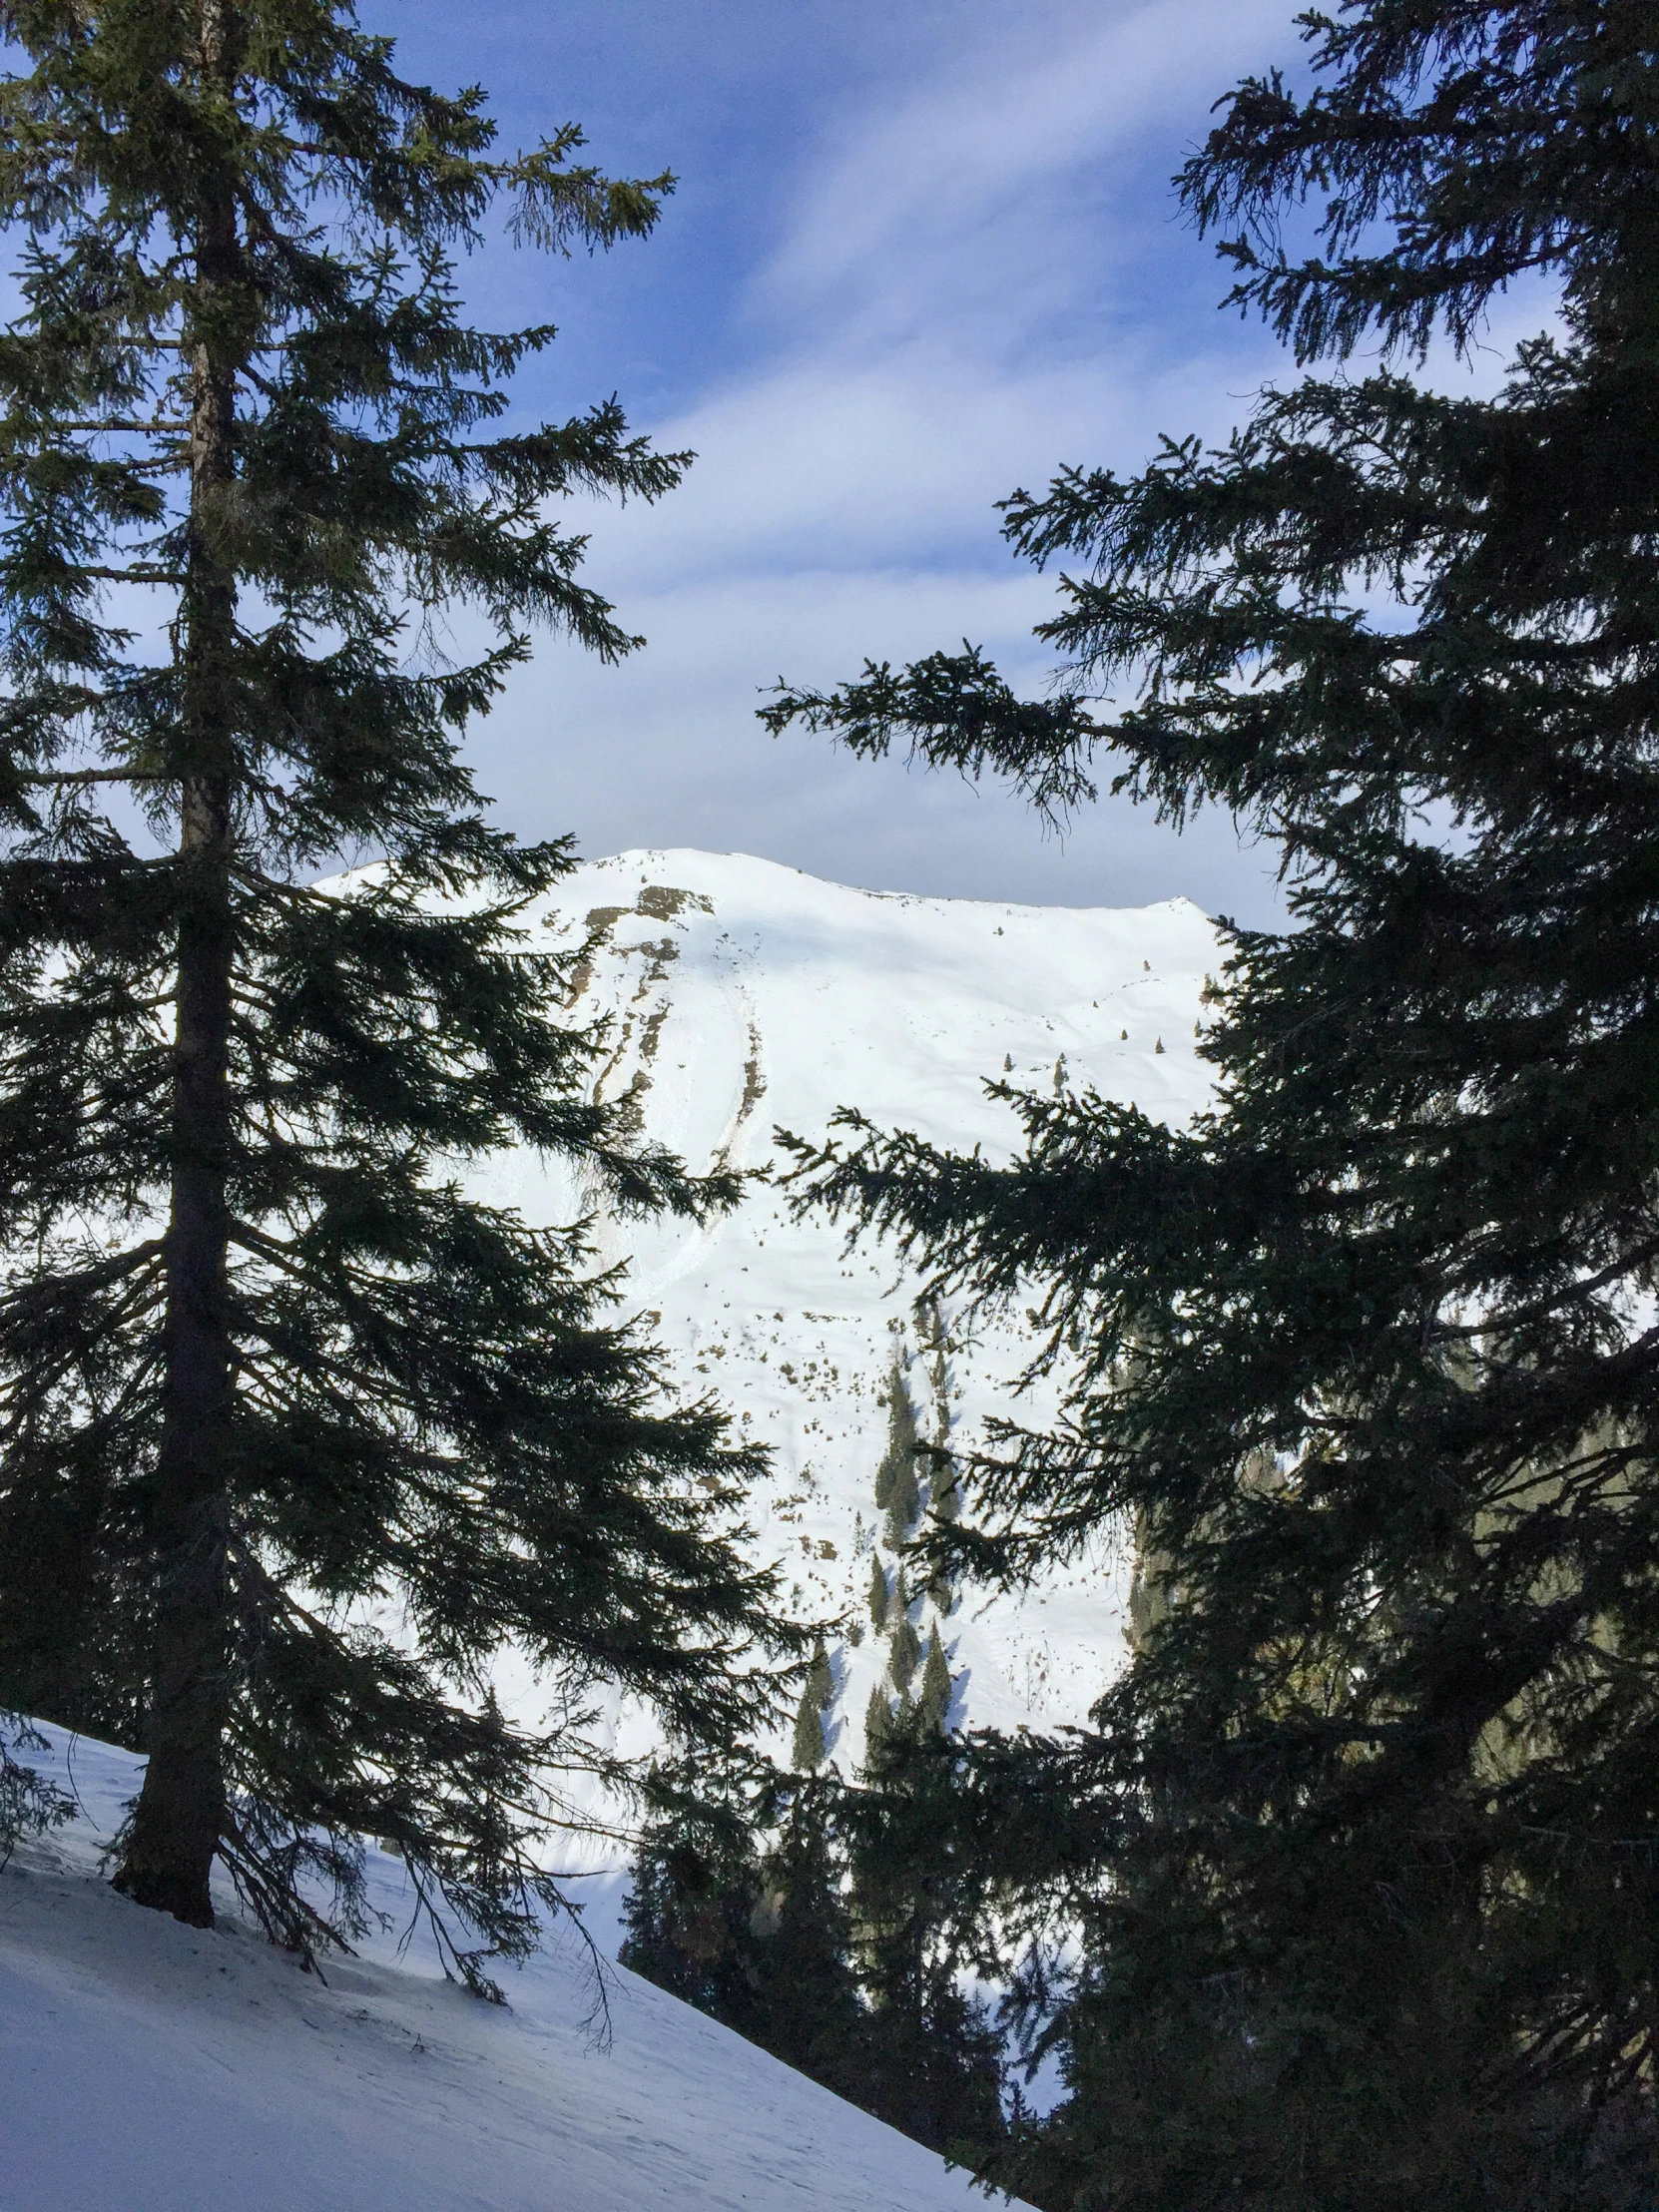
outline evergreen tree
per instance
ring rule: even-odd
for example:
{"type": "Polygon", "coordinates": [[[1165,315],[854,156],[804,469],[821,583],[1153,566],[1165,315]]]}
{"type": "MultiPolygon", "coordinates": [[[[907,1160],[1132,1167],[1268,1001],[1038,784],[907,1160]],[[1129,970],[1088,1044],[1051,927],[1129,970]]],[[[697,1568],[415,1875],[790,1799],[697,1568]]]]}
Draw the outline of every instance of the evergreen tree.
{"type": "Polygon", "coordinates": [[[917,1631],[905,1612],[901,1611],[891,1634],[889,1646],[889,1674],[894,1687],[901,1695],[907,1692],[922,1650],[917,1631]]]}
{"type": "Polygon", "coordinates": [[[623,1917],[628,1933],[618,1954],[622,1963],[714,2017],[753,2035],[753,2000],[761,1979],[756,1952],[757,1932],[765,1923],[763,1877],[750,1814],[678,1790],[648,1828],[636,1855],[623,1917]]]}
{"type": "Polygon", "coordinates": [[[619,1954],[621,1961],[851,2100],[867,2104],[864,2012],[854,1968],[839,1810],[843,1797],[833,1777],[795,1781],[781,1794],[778,1784],[764,1782],[735,1804],[712,1789],[707,1775],[654,1822],[637,1857],[625,1918],[629,1933],[619,1954]]]}
{"type": "Polygon", "coordinates": [[[823,1711],[810,1684],[804,1688],[795,1721],[792,1743],[791,1765],[796,1771],[810,1772],[823,1765],[826,1755],[823,1721],[823,1711]]]}
{"type": "Polygon", "coordinates": [[[734,1196],[730,1180],[694,1181],[581,1094],[591,1041],[554,1021],[567,972],[516,934],[512,918],[569,864],[563,843],[524,848],[488,826],[457,748],[544,622],[611,660],[635,644],[577,573],[582,547],[550,510],[575,490],[656,499],[682,467],[631,436],[614,402],[560,425],[505,426],[508,378],[553,332],[482,333],[460,317],[454,262],[499,215],[524,245],[598,248],[651,230],[665,185],[609,181],[577,160],[579,133],[502,157],[478,92],[448,98],[405,81],[344,0],[16,0],[2,16],[21,73],[0,83],[0,210],[20,239],[19,315],[0,339],[0,1702],[106,1728],[149,1754],[115,1879],[136,1900],[205,1926],[216,1855],[276,1936],[301,1946],[357,1924],[359,1835],[394,1840],[425,1903],[457,1907],[486,1946],[522,1950],[553,1892],[533,1853],[554,1808],[549,1764],[617,1765],[583,1727],[588,1685],[616,1680],[691,1739],[729,1740],[755,1713],[765,1677],[742,1663],[769,1634],[769,1585],[746,1570],[725,1531],[754,1454],[729,1449],[716,1411],[662,1397],[650,1347],[613,1323],[580,1226],[542,1230],[465,1195],[463,1163],[508,1143],[560,1157],[626,1212],[705,1215],[734,1196]],[[492,1653],[509,1642],[546,1670],[557,1727],[510,1726],[484,1697],[492,1653]],[[477,656],[456,662],[440,646],[446,612],[465,611],[477,656]],[[345,884],[315,880],[343,852],[381,858],[345,884]]]}
{"type": "Polygon", "coordinates": [[[816,1650],[804,1687],[795,1725],[791,1765],[798,1771],[810,1772],[823,1765],[827,1755],[824,1727],[825,1718],[834,1701],[834,1685],[831,1666],[821,1642],[816,1650]]]}
{"type": "Polygon", "coordinates": [[[867,2005],[865,2040],[871,2085],[868,2107],[895,2127],[981,2172],[1003,2147],[1001,2038],[982,2000],[963,1992],[963,1970],[998,1971],[989,1904],[992,1888],[984,1856],[964,1848],[957,1760],[942,1754],[918,1708],[904,1700],[868,1747],[864,1789],[848,1794],[843,1814],[859,1979],[867,2005]]]}
{"type": "Polygon", "coordinates": [[[884,1630],[888,1613],[889,1595],[886,1573],[878,1554],[872,1554],[868,1604],[871,1622],[878,1634],[884,1630]]]}
{"type": "Polygon", "coordinates": [[[986,1899],[955,1834],[943,1841],[937,1810],[954,1778],[935,1761],[920,1769],[912,1747],[896,1754],[881,1789],[852,1791],[831,1775],[721,1789],[710,1772],[670,1782],[667,1805],[642,1846],[626,1911],[628,1930],[621,1960],[917,2140],[980,2166],[1001,2143],[1001,2045],[981,2003],[960,1991],[961,1967],[981,1960],[986,1899]]]}
{"type": "Polygon", "coordinates": [[[75,1801],[15,1754],[47,1748],[44,1740],[23,1716],[0,1709],[0,1868],[21,1837],[38,1835],[75,1817],[75,1801]]]}
{"type": "Polygon", "coordinates": [[[899,1365],[895,1359],[890,1370],[885,1399],[887,1410],[887,1438],[876,1474],[874,1492],[876,1506],[886,1513],[885,1527],[889,1547],[901,1545],[920,1512],[921,1500],[916,1471],[918,1440],[915,1418],[899,1365]]]}
{"type": "Polygon", "coordinates": [[[947,1660],[935,1625],[930,1631],[926,1650],[921,1689],[917,1702],[918,1721],[924,1733],[938,1733],[944,1729],[952,1697],[952,1683],[947,1660]]]}
{"type": "Polygon", "coordinates": [[[1071,656],[1072,680],[1040,703],[1020,702],[972,650],[775,705],[870,755],[907,740],[927,761],[1009,773],[1050,811],[1090,796],[1092,751],[1113,749],[1116,783],[1178,822],[1209,801],[1282,849],[1293,926],[1238,932],[1206,1052],[1224,1085],[1215,1110],[1181,1134],[1097,1097],[1015,1095],[1029,1144],[1006,1172],[858,1124],[813,1158],[819,1195],[898,1234],[954,1293],[1026,1303],[1041,1282],[1048,1364],[1078,1343],[1065,1421],[1048,1436],[1010,1427],[972,1473],[979,1526],[935,1537],[964,1566],[1015,1577],[1114,1520],[1137,1527],[1160,1586],[1131,1663],[1080,1745],[985,1747],[979,1772],[1009,1873],[1046,1869],[1088,1934],[1065,2019],[1071,2096],[1010,2178],[1056,2204],[1341,2208],[1646,2206],[1654,2197],[1659,1826],[1659,1337],[1655,1333],[1659,1112],[1654,871],[1659,680],[1659,80],[1652,9],[1573,0],[1354,0],[1303,19],[1317,68],[1306,95],[1275,74],[1240,86],[1180,181],[1187,207],[1236,265],[1235,302],[1263,313],[1306,363],[1376,343],[1378,365],[1269,390],[1222,451],[1174,438],[1137,478],[1075,468],[1006,506],[1011,542],[1068,568],[1044,641],[1071,656]],[[1495,397],[1431,386],[1411,369],[1436,333],[1468,349],[1499,290],[1542,274],[1559,284],[1559,327],[1520,346],[1495,397]]]}
{"type": "Polygon", "coordinates": [[[890,1694],[879,1680],[872,1688],[865,1712],[865,1766],[871,1768],[878,1764],[891,1734],[892,1726],[892,1711],[890,1694]]]}

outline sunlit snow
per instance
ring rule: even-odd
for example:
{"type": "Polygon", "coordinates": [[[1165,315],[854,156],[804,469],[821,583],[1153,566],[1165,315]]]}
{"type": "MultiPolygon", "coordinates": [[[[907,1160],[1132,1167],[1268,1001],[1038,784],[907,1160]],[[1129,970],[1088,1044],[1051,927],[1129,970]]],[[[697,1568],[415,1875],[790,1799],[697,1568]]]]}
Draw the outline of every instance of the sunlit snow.
{"type": "MultiPolygon", "coordinates": [[[[987,1081],[1097,1091],[1179,1125],[1207,1100],[1210,1070],[1195,1055],[1203,985],[1223,960],[1214,924],[1186,899],[1135,909],[1069,909],[874,893],[832,884],[759,858],[683,850],[637,850],[582,865],[527,921],[529,940],[568,950],[596,937],[573,1014],[611,1022],[597,1090],[635,1102],[643,1131],[702,1169],[786,1167],[772,1141],[777,1126],[816,1139],[841,1104],[946,1145],[1007,1159],[1019,1134],[1009,1107],[986,1096],[987,1081]]],[[[759,1553],[781,1564],[798,1611],[839,1623],[830,1639],[837,1692],[827,1730],[831,1757],[848,1772],[861,1757],[863,1712],[886,1658],[865,1614],[872,1542],[891,1563],[871,1491],[886,1432],[882,1395],[896,1355],[924,1436],[963,1444],[992,1409],[1041,1416],[1043,1393],[1014,1404],[1011,1387],[1031,1349],[1021,1313],[966,1334],[949,1313],[943,1371],[912,1308],[919,1281],[877,1244],[844,1251],[842,1233],[819,1217],[792,1223],[783,1192],[761,1184],[737,1213],[707,1228],[599,1223],[602,1257],[632,1260],[628,1302],[670,1352],[682,1387],[717,1392],[744,1433],[773,1447],[776,1471],[750,1502],[759,1553]]],[[[1078,1721],[1123,1662],[1130,1559],[1125,1542],[1106,1539],[1091,1557],[1020,1597],[959,1596],[942,1617],[929,1600],[911,1607],[923,1642],[936,1619],[954,1679],[952,1724],[1010,1726],[1078,1721]]],[[[537,1221],[568,1219],[585,1197],[532,1156],[493,1162],[480,1187],[537,1221]]],[[[640,1749],[650,1731],[619,1716],[624,1745],[640,1749]]],[[[533,1686],[519,1680],[510,1694],[533,1705],[533,1686]]]]}

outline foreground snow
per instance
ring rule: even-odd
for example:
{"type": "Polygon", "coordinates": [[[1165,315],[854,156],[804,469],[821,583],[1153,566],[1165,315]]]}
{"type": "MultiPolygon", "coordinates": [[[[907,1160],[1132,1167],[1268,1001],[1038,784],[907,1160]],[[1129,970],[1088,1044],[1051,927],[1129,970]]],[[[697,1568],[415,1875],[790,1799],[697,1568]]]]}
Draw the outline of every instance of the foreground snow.
{"type": "Polygon", "coordinates": [[[49,1731],[51,1757],[35,1761],[75,1787],[84,1816],[44,1844],[21,1847],[0,1877],[0,2206],[7,2212],[655,2212],[655,2207],[853,2212],[900,2204],[909,2212],[960,2212],[986,2201],[942,2161],[638,1977],[610,1968],[611,2042],[601,2048],[592,2028],[593,1978],[569,1939],[508,1976],[509,2009],[486,2006],[444,1981],[418,1934],[398,1960],[411,1906],[397,1861],[371,1853],[372,1901],[396,1926],[357,1958],[327,1962],[325,1986],[228,1916],[214,1932],[197,1932],[127,1904],[96,1877],[96,1860],[137,1780],[141,1762],[111,1748],[49,1731]]]}

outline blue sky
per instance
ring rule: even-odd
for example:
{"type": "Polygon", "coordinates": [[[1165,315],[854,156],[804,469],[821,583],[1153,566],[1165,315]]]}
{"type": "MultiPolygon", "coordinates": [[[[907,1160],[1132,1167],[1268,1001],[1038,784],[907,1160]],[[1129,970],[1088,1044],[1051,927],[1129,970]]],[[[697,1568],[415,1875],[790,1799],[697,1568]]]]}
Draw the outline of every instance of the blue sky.
{"type": "Polygon", "coordinates": [[[865,655],[898,659],[971,637],[1034,690],[1048,666],[1029,636],[1053,589],[1001,545],[993,502],[1070,460],[1135,468],[1163,429],[1223,434],[1263,380],[1289,367],[1261,331],[1217,310],[1227,273],[1182,222],[1168,180],[1238,75],[1299,53],[1292,0],[604,0],[581,8],[558,0],[360,0],[364,24],[394,32],[406,72],[446,85],[483,82],[509,141],[581,120],[595,159],[616,172],[676,171],[681,184],[653,241],[568,265],[492,251],[470,266],[467,290],[482,320],[557,319],[562,338],[522,386],[525,407],[560,414],[616,390],[637,426],[700,457],[684,488],[655,510],[594,511],[589,573],[650,645],[611,671],[550,640],[473,742],[481,783],[523,834],[572,830],[590,855],[646,842],[746,850],[868,887],[1062,903],[1136,903],[1179,893],[1250,920],[1274,912],[1273,854],[1241,846],[1228,822],[1205,816],[1179,839],[1125,802],[1102,802],[1056,840],[1007,793],[844,759],[817,740],[767,737],[753,716],[763,686],[855,675],[865,655]]]}

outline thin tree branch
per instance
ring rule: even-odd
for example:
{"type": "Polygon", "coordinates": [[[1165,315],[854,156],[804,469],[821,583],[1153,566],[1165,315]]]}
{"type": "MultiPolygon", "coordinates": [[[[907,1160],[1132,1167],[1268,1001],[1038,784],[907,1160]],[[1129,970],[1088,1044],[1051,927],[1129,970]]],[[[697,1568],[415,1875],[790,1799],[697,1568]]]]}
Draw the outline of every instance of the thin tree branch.
{"type": "Polygon", "coordinates": [[[181,781],[179,775],[171,772],[147,771],[83,770],[26,774],[18,780],[26,787],[69,786],[84,786],[105,783],[169,783],[181,781]]]}

